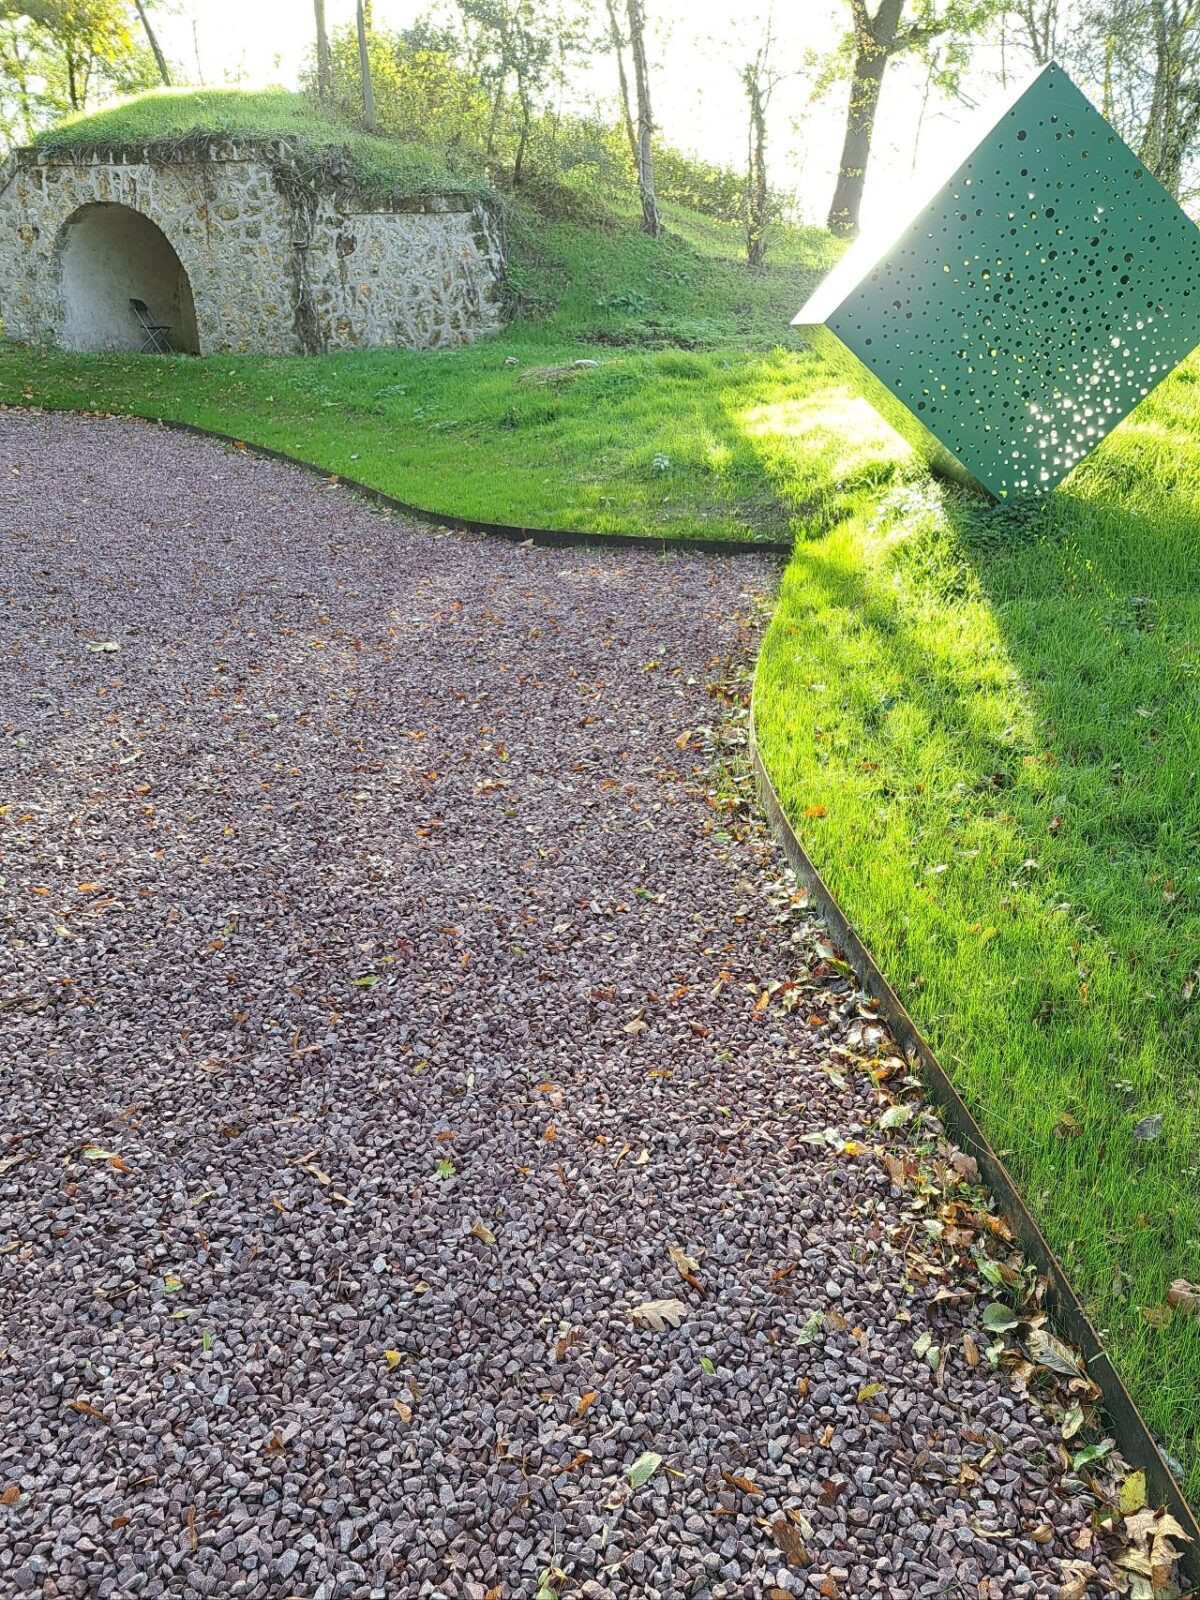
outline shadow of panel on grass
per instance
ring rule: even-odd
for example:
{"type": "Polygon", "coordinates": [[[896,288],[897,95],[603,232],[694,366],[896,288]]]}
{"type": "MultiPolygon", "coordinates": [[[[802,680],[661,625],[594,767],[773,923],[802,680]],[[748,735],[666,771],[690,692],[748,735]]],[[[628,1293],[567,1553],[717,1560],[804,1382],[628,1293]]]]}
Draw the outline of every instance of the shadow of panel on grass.
{"type": "Polygon", "coordinates": [[[1200,231],[1057,65],[1051,64],[993,114],[964,163],[922,204],[900,237],[882,247],[864,237],[855,243],[795,319],[797,325],[840,375],[861,391],[933,469],[996,497],[1049,490],[1200,342],[1200,231]]]}

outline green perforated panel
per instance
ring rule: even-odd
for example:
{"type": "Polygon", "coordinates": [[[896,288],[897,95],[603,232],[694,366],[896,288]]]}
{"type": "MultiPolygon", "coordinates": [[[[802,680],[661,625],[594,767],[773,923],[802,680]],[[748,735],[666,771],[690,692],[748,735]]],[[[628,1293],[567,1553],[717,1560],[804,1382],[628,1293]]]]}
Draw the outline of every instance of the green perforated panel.
{"type": "Polygon", "coordinates": [[[998,496],[1049,490],[1200,341],[1200,232],[1059,67],[1052,65],[998,112],[964,163],[919,211],[900,237],[882,249],[858,240],[795,320],[813,343],[936,468],[998,496]]]}

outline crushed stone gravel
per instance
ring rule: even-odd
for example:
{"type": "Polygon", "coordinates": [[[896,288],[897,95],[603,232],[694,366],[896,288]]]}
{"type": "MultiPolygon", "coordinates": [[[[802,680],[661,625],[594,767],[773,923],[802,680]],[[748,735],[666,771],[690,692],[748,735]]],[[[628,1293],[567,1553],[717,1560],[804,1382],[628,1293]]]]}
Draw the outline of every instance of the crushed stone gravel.
{"type": "Polygon", "coordinates": [[[1057,1430],[1005,1376],[966,1359],[981,1308],[944,1276],[912,1281],[904,1199],[873,1152],[881,1093],[851,1061],[870,1021],[851,983],[813,967],[819,934],[789,902],[773,845],[734,823],[706,779],[726,661],[747,661],[777,571],[764,559],[529,549],[412,529],[293,469],[140,424],[15,414],[0,416],[0,994],[4,1087],[0,1122],[0,1527],[0,1595],[344,1600],[572,1595],[668,1600],[795,1594],[1026,1600],[1054,1593],[1086,1542],[1092,1500],[1060,1462],[1057,1430]],[[764,991],[790,979],[807,998],[795,1011],[764,991]],[[646,1301],[676,1301],[657,1322],[630,1314],[646,1301]]]}

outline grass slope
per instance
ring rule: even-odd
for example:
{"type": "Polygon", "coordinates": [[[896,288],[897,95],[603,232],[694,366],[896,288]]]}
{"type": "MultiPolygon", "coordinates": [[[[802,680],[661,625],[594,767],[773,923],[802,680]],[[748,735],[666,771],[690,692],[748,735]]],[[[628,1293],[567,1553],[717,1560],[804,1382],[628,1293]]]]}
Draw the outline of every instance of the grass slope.
{"type": "Polygon", "coordinates": [[[1200,368],[1194,362],[1160,389],[1052,498],[991,509],[925,481],[895,487],[796,549],[757,670],[757,723],[764,754],[805,846],[1014,1171],[1084,1297],[1151,1424],[1185,1464],[1192,1501],[1200,1500],[1200,1320],[1178,1316],[1158,1326],[1170,1280],[1200,1274],[1200,368]],[[1161,1135],[1145,1141],[1134,1132],[1143,1118],[1162,1116],[1161,1135]]]}
{"type": "Polygon", "coordinates": [[[781,230],[773,264],[753,274],[737,258],[741,238],[734,228],[673,208],[668,238],[651,242],[627,218],[610,219],[606,230],[518,213],[512,219],[511,293],[522,314],[503,334],[461,349],[438,352],[375,351],[318,358],[75,356],[53,351],[0,348],[0,402],[164,416],[209,426],[301,456],[435,511],[513,523],[598,531],[745,538],[785,538],[830,476],[811,440],[782,437],[768,421],[778,409],[803,405],[818,375],[812,356],[786,347],[789,320],[833,255],[829,241],[815,232],[781,230]]]}
{"type": "Polygon", "coordinates": [[[125,144],[179,143],[198,135],[225,135],[237,139],[287,139],[300,157],[317,163],[332,153],[345,153],[359,186],[370,195],[399,197],[446,190],[482,194],[489,192],[488,183],[478,175],[457,169],[442,151],[422,144],[368,135],[354,125],[336,118],[302,94],[277,88],[255,92],[233,89],[164,89],[141,94],[101,110],[68,117],[36,136],[34,144],[44,150],[74,150],[125,144]]]}

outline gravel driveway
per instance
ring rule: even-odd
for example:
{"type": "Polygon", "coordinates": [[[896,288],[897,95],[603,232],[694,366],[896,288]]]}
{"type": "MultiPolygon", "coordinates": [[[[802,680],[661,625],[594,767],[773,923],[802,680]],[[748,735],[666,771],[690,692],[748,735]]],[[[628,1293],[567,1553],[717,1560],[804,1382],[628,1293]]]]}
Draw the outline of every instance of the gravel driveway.
{"type": "Polygon", "coordinates": [[[816,934],[780,893],[777,854],[706,794],[706,726],[719,719],[723,662],[752,652],[754,603],[776,580],[766,561],[524,549],[408,528],[291,469],[138,424],[9,414],[0,417],[0,994],[4,1079],[0,1165],[0,1594],[51,1597],[522,1597],[947,1596],[1012,1600],[1050,1594],[1088,1550],[1089,1500],[1060,1464],[1057,1430],[973,1352],[988,1342],[946,1246],[924,1236],[878,1157],[883,1096],[856,1062],[875,1040],[852,989],[814,954],[816,934]],[[676,1299],[658,1329],[632,1311],[676,1299]]]}

